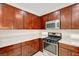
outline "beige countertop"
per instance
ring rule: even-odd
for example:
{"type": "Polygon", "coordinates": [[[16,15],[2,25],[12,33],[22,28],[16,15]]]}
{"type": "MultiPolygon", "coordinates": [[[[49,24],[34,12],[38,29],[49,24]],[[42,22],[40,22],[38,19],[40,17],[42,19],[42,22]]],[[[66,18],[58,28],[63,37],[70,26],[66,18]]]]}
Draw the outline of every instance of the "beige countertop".
{"type": "Polygon", "coordinates": [[[7,30],[3,31],[5,30],[0,30],[0,48],[4,47],[15,44],[21,43],[26,41],[33,40],[39,38],[40,38],[41,34],[39,30],[7,30]]]}
{"type": "Polygon", "coordinates": [[[79,47],[79,41],[73,40],[64,40],[62,39],[58,42],[61,43],[62,43],[74,46],[79,47]]]}

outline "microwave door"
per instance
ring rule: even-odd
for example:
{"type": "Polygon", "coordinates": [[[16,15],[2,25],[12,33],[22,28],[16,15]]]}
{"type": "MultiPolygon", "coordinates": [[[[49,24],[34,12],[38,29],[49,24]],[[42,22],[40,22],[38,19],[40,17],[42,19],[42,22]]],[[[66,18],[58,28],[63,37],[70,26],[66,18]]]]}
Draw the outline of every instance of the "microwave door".
{"type": "Polygon", "coordinates": [[[48,23],[50,24],[46,24],[46,28],[49,29],[55,28],[56,24],[55,26],[55,23],[48,23]]]}

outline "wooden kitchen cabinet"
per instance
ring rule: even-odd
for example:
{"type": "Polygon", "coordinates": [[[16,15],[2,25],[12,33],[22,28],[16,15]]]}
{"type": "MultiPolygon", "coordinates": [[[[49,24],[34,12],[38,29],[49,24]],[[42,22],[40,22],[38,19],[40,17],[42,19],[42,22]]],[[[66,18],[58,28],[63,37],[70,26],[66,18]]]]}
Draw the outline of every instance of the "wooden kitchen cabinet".
{"type": "Polygon", "coordinates": [[[32,29],[41,29],[41,21],[39,17],[34,15],[33,14],[32,21],[32,29]]]}
{"type": "Polygon", "coordinates": [[[26,12],[26,14],[24,14],[24,29],[32,29],[32,14],[26,12]]]}
{"type": "Polygon", "coordinates": [[[24,29],[41,29],[41,21],[39,17],[30,13],[26,13],[26,15],[24,17],[24,29]]]}
{"type": "Polygon", "coordinates": [[[14,24],[14,28],[17,29],[23,29],[23,16],[25,12],[19,9],[15,8],[15,15],[14,24]]]}
{"type": "Polygon", "coordinates": [[[56,20],[60,20],[60,10],[58,10],[49,14],[49,20],[51,21],[56,20]]]}
{"type": "Polygon", "coordinates": [[[77,47],[70,45],[62,43],[59,43],[59,56],[79,56],[79,47],[77,47]]]}
{"type": "Polygon", "coordinates": [[[45,29],[46,19],[46,17],[45,16],[41,16],[43,17],[39,17],[41,18],[41,22],[42,24],[41,25],[42,29],[45,29]]]}
{"type": "Polygon", "coordinates": [[[0,4],[0,28],[3,29],[13,29],[14,25],[13,26],[14,18],[14,8],[12,6],[5,4],[0,4]]]}
{"type": "Polygon", "coordinates": [[[79,29],[79,4],[76,4],[72,6],[72,28],[75,29],[79,29]]]}
{"type": "Polygon", "coordinates": [[[39,51],[39,39],[34,39],[36,40],[27,41],[22,43],[22,55],[25,56],[30,56],[34,54],[39,51]]]}
{"type": "Polygon", "coordinates": [[[61,10],[61,29],[71,29],[72,22],[71,24],[72,20],[71,22],[72,17],[71,19],[72,12],[70,11],[72,11],[71,7],[67,7],[62,9],[61,10]]]}
{"type": "Polygon", "coordinates": [[[16,44],[14,45],[9,46],[1,48],[0,49],[0,56],[21,56],[21,44],[16,44]]]}
{"type": "Polygon", "coordinates": [[[44,44],[43,39],[40,38],[39,41],[39,51],[43,52],[44,44]]]}
{"type": "Polygon", "coordinates": [[[70,50],[64,49],[66,48],[59,47],[59,56],[70,56],[71,54],[70,50]]]}

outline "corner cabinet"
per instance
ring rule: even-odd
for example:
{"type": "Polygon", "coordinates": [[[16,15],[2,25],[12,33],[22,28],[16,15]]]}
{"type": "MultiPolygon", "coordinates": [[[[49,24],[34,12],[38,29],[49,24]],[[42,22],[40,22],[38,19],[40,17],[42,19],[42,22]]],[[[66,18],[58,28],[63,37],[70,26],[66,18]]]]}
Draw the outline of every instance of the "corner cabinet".
{"type": "Polygon", "coordinates": [[[79,47],[77,47],[70,45],[62,43],[59,43],[59,56],[79,56],[79,47]]]}
{"type": "Polygon", "coordinates": [[[71,29],[71,23],[72,25],[71,21],[72,17],[71,19],[72,12],[72,8],[71,7],[68,7],[61,9],[61,29],[71,29]]]}
{"type": "Polygon", "coordinates": [[[25,42],[22,43],[22,56],[30,56],[34,54],[39,51],[39,39],[34,39],[36,40],[33,40],[25,42]]]}

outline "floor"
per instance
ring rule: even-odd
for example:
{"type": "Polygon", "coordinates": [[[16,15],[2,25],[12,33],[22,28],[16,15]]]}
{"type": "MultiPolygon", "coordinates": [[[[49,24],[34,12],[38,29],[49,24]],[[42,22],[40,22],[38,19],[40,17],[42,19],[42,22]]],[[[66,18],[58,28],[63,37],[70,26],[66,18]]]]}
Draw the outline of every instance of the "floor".
{"type": "Polygon", "coordinates": [[[34,56],[57,56],[55,55],[50,52],[46,50],[43,50],[43,52],[40,51],[35,54],[34,56]]]}

